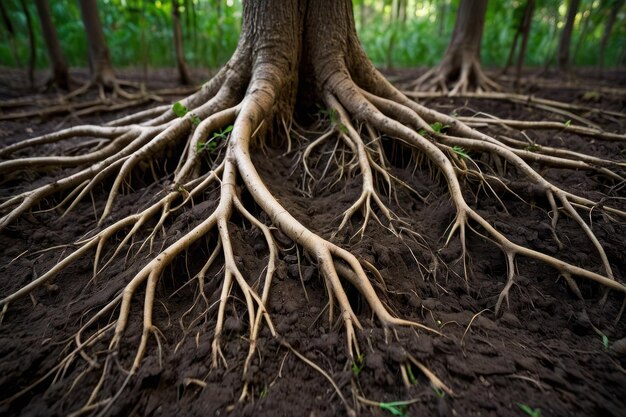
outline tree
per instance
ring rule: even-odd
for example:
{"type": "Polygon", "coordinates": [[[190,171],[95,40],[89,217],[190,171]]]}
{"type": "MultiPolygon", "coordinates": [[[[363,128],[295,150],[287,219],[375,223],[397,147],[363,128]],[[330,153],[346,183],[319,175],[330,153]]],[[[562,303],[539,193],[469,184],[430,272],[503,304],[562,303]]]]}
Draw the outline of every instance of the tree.
{"type": "Polygon", "coordinates": [[[67,90],[69,87],[69,78],[68,67],[64,57],[62,51],[52,19],[48,0],[36,0],[35,3],[42,30],[43,36],[52,68],[52,75],[50,81],[59,87],[67,90]]]}
{"type": "MultiPolygon", "coordinates": [[[[85,320],[74,337],[75,345],[54,370],[74,370],[77,382],[85,372],[101,372],[101,376],[78,413],[99,409],[104,415],[116,398],[138,371],[146,354],[161,345],[161,337],[153,313],[157,287],[165,269],[205,238],[211,254],[201,261],[189,284],[198,280],[198,295],[189,312],[203,316],[204,304],[218,306],[212,322],[211,365],[218,368],[225,362],[221,347],[231,291],[237,291],[247,314],[249,352],[243,366],[244,380],[241,398],[248,394],[249,373],[262,325],[287,348],[296,351],[279,337],[267,308],[280,247],[275,242],[271,226],[306,251],[316,264],[328,289],[330,321],[334,321],[335,305],[344,330],[347,356],[357,362],[361,352],[356,335],[363,324],[350,303],[345,285],[353,285],[384,329],[408,326],[427,332],[440,333],[420,323],[393,316],[381,299],[385,283],[376,291],[371,279],[384,279],[374,265],[355,256],[334,239],[315,232],[285,208],[268,187],[253,158],[269,157],[261,152],[273,139],[282,137],[281,148],[292,151],[291,128],[295,113],[311,114],[318,102],[317,122],[326,129],[301,150],[305,184],[310,182],[314,170],[308,163],[317,149],[340,146],[350,165],[338,163],[338,176],[351,168],[359,171],[361,182],[360,196],[345,212],[336,230],[344,232],[354,220],[359,235],[378,223],[394,234],[406,229],[405,225],[387,206],[377,184],[380,179],[388,188],[408,186],[390,173],[382,139],[405,144],[444,179],[456,214],[447,232],[447,241],[459,238],[461,258],[467,272],[466,231],[487,237],[505,256],[507,267],[506,283],[494,308],[501,313],[516,278],[516,257],[527,257],[555,268],[573,289],[578,291],[574,276],[626,294],[626,288],[615,279],[601,244],[573,205],[586,212],[604,210],[617,217],[626,217],[625,212],[560,189],[532,167],[529,162],[610,174],[615,164],[572,151],[564,152],[547,147],[528,150],[528,143],[504,142],[473,129],[457,119],[443,114],[408,99],[383,78],[366,57],[357,39],[350,0],[274,0],[244,2],[242,30],[239,45],[231,60],[196,93],[172,106],[163,106],[126,116],[103,126],[77,126],[3,148],[0,157],[6,157],[17,150],[78,137],[93,137],[107,140],[106,145],[83,155],[22,158],[0,162],[0,173],[61,168],[70,170],[60,178],[16,195],[2,203],[1,230],[18,221],[24,213],[58,195],[69,211],[107,179],[113,181],[96,230],[78,243],[73,252],[57,263],[53,268],[0,300],[3,315],[10,319],[9,307],[94,250],[94,278],[99,277],[136,238],[143,242],[139,250],[150,257],[121,290],[110,291],[105,306],[86,310],[85,320]],[[571,264],[561,259],[512,242],[467,201],[464,194],[471,178],[489,186],[502,183],[504,191],[514,185],[490,171],[479,169],[474,159],[482,154],[514,167],[515,173],[507,172],[525,184],[518,192],[531,188],[532,196],[544,195],[552,209],[552,226],[555,236],[560,211],[574,219],[597,250],[604,270],[600,273],[571,264]],[[252,284],[235,255],[237,248],[230,221],[236,214],[258,230],[265,240],[262,259],[265,264],[258,285],[252,284]],[[153,172],[160,186],[141,190],[154,193],[149,205],[130,215],[116,212],[116,200],[131,174],[146,170],[153,172]],[[184,207],[190,207],[213,188],[217,194],[201,209],[205,217],[178,236],[170,235],[167,246],[152,254],[152,243],[184,207]],[[137,297],[143,289],[143,318],[141,336],[128,363],[128,335],[137,297]],[[204,277],[223,254],[223,268],[217,270],[219,281],[210,293],[204,291],[204,277]],[[110,375],[123,368],[121,383],[110,375]],[[178,159],[173,168],[166,165],[174,153],[178,159]],[[105,321],[112,315],[117,318],[110,324],[105,321]]],[[[558,129],[613,139],[623,136],[557,122],[558,129]]],[[[447,390],[443,382],[427,373],[435,388],[447,390]]],[[[30,387],[15,393],[14,397],[29,391],[30,387]]],[[[496,121],[517,126],[514,121],[496,121]]],[[[487,124],[490,119],[475,119],[487,124]]]]}
{"type": "Polygon", "coordinates": [[[619,11],[624,4],[624,0],[613,0],[609,10],[609,13],[604,26],[604,29],[600,44],[598,64],[600,69],[604,69],[604,63],[606,48],[612,32],[619,11]]]}
{"type": "Polygon", "coordinates": [[[480,91],[499,90],[499,86],[483,72],[480,59],[480,52],[488,0],[461,0],[459,6],[451,40],[439,65],[428,71],[417,80],[413,85],[418,90],[441,90],[446,92],[450,91],[451,95],[476,90],[480,91]]]}
{"type": "Polygon", "coordinates": [[[31,88],[33,88],[35,84],[34,75],[36,60],[36,45],[33,28],[31,15],[27,5],[24,0],[20,0],[21,7],[25,17],[27,27],[29,43],[29,56],[27,73],[29,82],[31,88]]]}
{"type": "Polygon", "coordinates": [[[515,83],[518,84],[520,78],[526,52],[535,5],[535,0],[527,0],[526,4],[523,10],[523,15],[520,20],[514,38],[513,42],[503,73],[507,73],[506,72],[512,63],[514,54],[517,47],[518,40],[520,33],[522,36],[522,42],[519,51],[516,66],[515,83]]]}
{"type": "Polygon", "coordinates": [[[86,87],[88,88],[94,85],[111,89],[117,88],[118,82],[115,76],[111,63],[109,51],[104,34],[101,21],[98,12],[96,0],[79,0],[80,10],[87,40],[89,57],[89,64],[91,75],[91,81],[86,87]]]}
{"type": "Polygon", "coordinates": [[[569,0],[566,20],[560,37],[558,49],[558,57],[557,62],[559,70],[566,71],[569,66],[569,57],[571,41],[575,19],[579,9],[580,0],[569,0]]]}
{"type": "Polygon", "coordinates": [[[181,84],[188,85],[193,83],[185,59],[184,54],[182,32],[180,21],[180,12],[178,0],[172,0],[172,19],[174,40],[177,66],[181,84]]]}

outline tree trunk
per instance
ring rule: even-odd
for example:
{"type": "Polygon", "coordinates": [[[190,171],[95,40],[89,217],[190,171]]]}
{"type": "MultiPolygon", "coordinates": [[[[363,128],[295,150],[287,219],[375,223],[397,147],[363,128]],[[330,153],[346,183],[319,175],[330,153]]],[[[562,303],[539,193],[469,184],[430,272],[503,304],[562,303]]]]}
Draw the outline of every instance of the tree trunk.
{"type": "Polygon", "coordinates": [[[488,0],[461,0],[458,10],[452,37],[442,60],[438,66],[418,79],[414,85],[419,89],[434,90],[438,89],[448,91],[447,84],[454,84],[449,94],[454,94],[471,90],[498,90],[499,86],[485,75],[481,67],[480,58],[481,45],[488,0]]]}
{"type": "Polygon", "coordinates": [[[33,88],[35,83],[34,76],[35,66],[36,62],[36,45],[33,28],[31,16],[29,9],[24,0],[21,0],[20,3],[25,16],[26,25],[27,25],[29,44],[29,58],[28,63],[27,74],[29,82],[31,88],[33,88]]]}
{"type": "Polygon", "coordinates": [[[48,0],[35,0],[35,1],[45,43],[47,48],[47,52],[52,66],[52,82],[59,87],[67,90],[69,87],[69,78],[68,67],[59,42],[55,28],[53,24],[48,0]]]}
{"type": "Polygon", "coordinates": [[[96,0],[79,0],[81,15],[86,34],[89,52],[89,62],[92,80],[93,82],[104,85],[105,87],[110,88],[114,86],[116,82],[110,59],[110,57],[97,7],[96,0]]]}
{"type": "Polygon", "coordinates": [[[558,51],[558,68],[562,71],[567,71],[569,64],[569,53],[575,18],[577,14],[580,2],[580,0],[570,0],[565,24],[561,34],[558,51]]]}
{"type": "Polygon", "coordinates": [[[517,61],[516,68],[515,85],[518,86],[526,53],[530,31],[532,23],[532,19],[534,12],[535,4],[535,0],[528,0],[527,5],[525,11],[521,29],[522,33],[522,42],[517,61]]]}
{"type": "Polygon", "coordinates": [[[185,85],[189,85],[193,83],[185,59],[183,45],[182,31],[180,21],[180,13],[178,0],[172,0],[172,13],[173,35],[175,47],[176,58],[178,71],[181,84],[185,85]]]}
{"type": "Polygon", "coordinates": [[[624,0],[614,0],[613,4],[609,12],[609,15],[606,20],[603,33],[600,44],[599,53],[599,57],[598,61],[600,70],[604,68],[605,52],[619,11],[624,4],[624,0]]]}

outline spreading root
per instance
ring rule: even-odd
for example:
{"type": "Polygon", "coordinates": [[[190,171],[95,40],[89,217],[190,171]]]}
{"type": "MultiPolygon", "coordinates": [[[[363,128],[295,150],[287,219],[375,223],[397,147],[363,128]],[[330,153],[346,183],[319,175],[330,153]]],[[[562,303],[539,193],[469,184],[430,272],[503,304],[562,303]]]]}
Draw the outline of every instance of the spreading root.
{"type": "Polygon", "coordinates": [[[444,59],[441,64],[429,70],[412,83],[407,86],[407,89],[419,91],[437,91],[445,93],[451,96],[471,92],[475,92],[479,93],[483,92],[500,91],[501,89],[500,85],[487,76],[483,70],[479,60],[475,58],[462,60],[461,66],[453,65],[448,61],[444,59]]]}
{"type": "MultiPolygon", "coordinates": [[[[143,328],[126,380],[136,374],[153,338],[159,351],[163,336],[153,318],[155,291],[164,271],[200,240],[213,242],[211,251],[200,271],[188,280],[197,283],[198,294],[190,311],[215,311],[211,358],[213,368],[227,364],[220,346],[230,300],[237,295],[245,306],[249,349],[243,372],[245,376],[254,357],[260,330],[265,324],[273,336],[280,337],[267,310],[279,249],[273,233],[278,230],[307,252],[322,274],[328,293],[330,323],[337,317],[344,328],[348,355],[354,361],[360,354],[356,333],[362,326],[349,301],[345,282],[357,289],[385,330],[407,325],[424,332],[438,332],[419,323],[393,316],[371,283],[384,279],[374,266],[313,231],[301,224],[270,192],[250,157],[250,145],[268,130],[279,95],[277,86],[268,80],[252,78],[246,90],[238,77],[229,78],[227,68],[181,104],[189,110],[183,117],[177,117],[169,106],[152,109],[113,121],[106,126],[78,126],[31,139],[0,150],[0,174],[63,168],[69,173],[56,180],[14,196],[1,203],[0,229],[4,229],[22,216],[61,195],[60,204],[48,208],[70,212],[103,181],[113,182],[96,231],[76,243],[74,251],[32,282],[0,300],[1,316],[8,320],[9,306],[26,297],[80,258],[94,252],[93,281],[132,245],[149,254],[149,260],[103,308],[91,313],[76,335],[70,352],[39,381],[54,375],[61,380],[72,363],[82,358],[90,370],[101,372],[100,381],[74,416],[99,410],[103,414],[114,402],[126,383],[112,396],[100,392],[121,348],[134,304],[143,305],[143,328]],[[249,278],[237,262],[230,219],[236,214],[262,233],[268,248],[262,280],[249,278]],[[162,250],[153,250],[155,236],[164,231],[175,213],[194,204],[209,189],[219,191],[219,199],[203,220],[162,250]],[[144,210],[119,218],[115,216],[116,197],[129,185],[133,172],[151,172],[163,189],[144,210]],[[6,159],[10,154],[25,148],[66,141],[75,138],[96,138],[99,143],[80,155],[6,159]],[[224,259],[219,283],[211,294],[206,288],[205,276],[220,256],[224,259]],[[171,175],[157,165],[178,148],[180,157],[171,175]],[[243,191],[255,201],[263,217],[244,204],[243,191]],[[107,348],[90,355],[89,349],[106,341],[107,348]],[[137,300],[143,293],[143,304],[137,300]]],[[[494,307],[497,313],[503,309],[516,278],[518,257],[532,258],[554,268],[579,296],[576,278],[595,282],[606,288],[626,295],[626,287],[615,278],[604,248],[584,218],[594,210],[601,210],[610,218],[626,218],[626,212],[561,189],[535,171],[531,164],[592,171],[621,182],[624,164],[562,149],[544,147],[528,148],[528,143],[515,139],[497,139],[475,130],[462,121],[424,107],[402,95],[379,75],[376,92],[360,87],[341,70],[328,81],[323,98],[330,124],[300,151],[305,195],[321,178],[313,167],[317,149],[334,149],[337,181],[347,175],[361,176],[361,194],[336,222],[338,231],[359,217],[362,221],[355,236],[362,236],[373,221],[396,235],[408,225],[388,207],[396,187],[411,187],[392,175],[383,148],[383,137],[413,149],[415,161],[425,160],[446,185],[456,214],[444,240],[459,239],[467,272],[467,232],[475,233],[501,250],[507,263],[506,282],[494,307]],[[574,220],[595,248],[602,265],[601,273],[575,265],[513,242],[468,204],[463,192],[466,180],[479,181],[487,189],[500,188],[515,195],[506,177],[514,172],[550,203],[552,231],[558,242],[559,217],[565,215],[574,220]],[[497,173],[470,155],[488,154],[503,169],[497,173]],[[447,129],[434,129],[437,123],[447,129]]],[[[276,125],[285,127],[289,150],[292,146],[291,121],[280,120],[276,125]]],[[[445,387],[424,365],[420,366],[432,383],[445,387]]],[[[479,123],[510,123],[506,121],[483,120],[479,123]]],[[[6,401],[28,392],[29,386],[6,401]]],[[[247,382],[240,398],[248,396],[247,382]]],[[[465,91],[462,84],[452,91],[465,91]]],[[[328,165],[321,175],[329,175],[328,165]]]]}

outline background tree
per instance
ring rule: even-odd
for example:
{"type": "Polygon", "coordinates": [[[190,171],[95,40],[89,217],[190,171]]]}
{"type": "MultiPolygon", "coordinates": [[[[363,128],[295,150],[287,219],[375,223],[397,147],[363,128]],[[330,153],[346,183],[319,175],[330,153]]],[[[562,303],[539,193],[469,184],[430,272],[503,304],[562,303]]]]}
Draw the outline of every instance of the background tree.
{"type": "Polygon", "coordinates": [[[113,69],[110,58],[109,50],[107,45],[98,11],[96,0],[78,0],[82,19],[88,44],[89,60],[89,66],[91,74],[91,83],[108,88],[113,88],[117,86],[117,81],[113,69]]]}
{"type": "Polygon", "coordinates": [[[580,3],[580,0],[569,0],[566,19],[564,26],[561,32],[558,49],[557,60],[558,69],[565,72],[569,67],[570,48],[574,24],[580,3]]]}
{"type": "Polygon", "coordinates": [[[51,82],[57,86],[65,90],[69,89],[69,76],[68,67],[58,39],[56,30],[53,23],[48,0],[35,0],[38,15],[42,30],[43,36],[52,70],[51,82]]]}
{"type": "Polygon", "coordinates": [[[183,85],[189,85],[193,83],[186,62],[184,54],[182,31],[180,21],[180,12],[178,0],[172,0],[172,14],[173,34],[175,49],[177,68],[179,73],[180,81],[183,85]]]}
{"type": "Polygon", "coordinates": [[[457,11],[455,25],[451,40],[445,53],[439,65],[428,71],[414,83],[414,88],[422,90],[435,90],[450,91],[450,95],[476,90],[484,91],[500,89],[498,85],[494,82],[483,72],[480,57],[481,45],[488,0],[461,0],[457,11]]]}
{"type": "Polygon", "coordinates": [[[514,37],[512,46],[507,59],[507,62],[503,70],[505,74],[512,63],[514,55],[517,48],[518,40],[521,34],[521,45],[519,49],[516,65],[515,84],[518,84],[521,76],[521,71],[524,63],[524,59],[526,55],[529,36],[532,23],[532,19],[535,7],[535,0],[527,0],[527,1],[523,9],[523,13],[520,20],[514,37]]]}
{"type": "Polygon", "coordinates": [[[28,34],[29,44],[29,54],[27,72],[30,87],[33,88],[35,84],[34,74],[35,70],[36,50],[36,45],[31,15],[27,5],[24,0],[20,0],[20,4],[25,17],[28,34]]]}
{"type": "Polygon", "coordinates": [[[613,28],[617,19],[618,13],[625,3],[624,0],[613,0],[608,2],[611,4],[608,15],[605,22],[603,34],[600,42],[598,64],[601,69],[605,68],[604,67],[605,58],[607,45],[613,31],[613,28]]]}

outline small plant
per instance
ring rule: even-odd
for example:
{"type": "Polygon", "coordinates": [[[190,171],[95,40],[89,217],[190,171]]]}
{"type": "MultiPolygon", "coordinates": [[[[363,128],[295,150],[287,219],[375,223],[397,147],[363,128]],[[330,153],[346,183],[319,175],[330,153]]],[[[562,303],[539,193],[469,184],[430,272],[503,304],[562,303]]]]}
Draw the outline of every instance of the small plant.
{"type": "Polygon", "coordinates": [[[439,122],[435,122],[430,125],[433,130],[437,133],[441,133],[441,134],[445,133],[450,126],[448,125],[443,125],[443,124],[439,122]]]}
{"type": "Polygon", "coordinates": [[[261,399],[266,398],[268,394],[268,387],[266,384],[261,392],[260,391],[259,398],[261,399]]]}
{"type": "Polygon", "coordinates": [[[175,102],[172,107],[172,110],[177,117],[183,117],[187,114],[188,110],[186,106],[179,102],[175,102]]]}
{"type": "Polygon", "coordinates": [[[541,150],[541,146],[533,143],[533,144],[530,145],[525,147],[525,150],[533,152],[536,152],[541,150]]]}
{"type": "Polygon", "coordinates": [[[402,417],[407,417],[406,411],[408,406],[407,402],[401,401],[391,402],[386,403],[384,402],[379,403],[379,407],[384,410],[388,411],[390,413],[395,416],[402,417]]]}
{"type": "MultiPolygon", "coordinates": [[[[176,116],[181,118],[185,116],[189,111],[188,108],[181,103],[179,102],[175,102],[172,107],[172,110],[176,116]]],[[[194,126],[196,126],[200,124],[201,120],[198,116],[192,113],[191,112],[190,117],[191,121],[194,126]]]]}
{"type": "Polygon", "coordinates": [[[346,134],[348,133],[348,129],[344,124],[340,122],[339,115],[335,109],[322,109],[322,108],[318,111],[318,115],[320,118],[325,120],[328,119],[332,125],[336,126],[341,133],[346,134]]]}
{"type": "Polygon", "coordinates": [[[353,375],[358,376],[361,372],[363,369],[365,364],[364,361],[364,354],[359,354],[355,360],[352,364],[351,368],[353,375]]]}
{"type": "Polygon", "coordinates": [[[571,126],[571,120],[566,120],[568,121],[564,122],[565,126],[569,126],[567,127],[571,126]]]}
{"type": "Polygon", "coordinates": [[[521,403],[517,403],[518,407],[526,414],[531,417],[541,417],[541,410],[537,408],[538,409],[535,409],[525,404],[521,403]]]}
{"type": "Polygon", "coordinates": [[[436,396],[441,399],[445,397],[445,392],[439,388],[434,386],[432,386],[432,388],[436,396]]]}
{"type": "Polygon", "coordinates": [[[460,156],[463,159],[471,159],[467,152],[466,153],[465,149],[459,146],[456,145],[452,147],[453,152],[460,156]]]}
{"type": "Polygon", "coordinates": [[[409,378],[410,381],[412,385],[415,385],[417,383],[417,379],[414,374],[413,374],[411,365],[407,365],[406,367],[409,378]]]}
{"type": "Polygon", "coordinates": [[[609,345],[609,337],[604,334],[603,333],[601,337],[602,343],[605,349],[608,349],[609,345]]]}
{"type": "Polygon", "coordinates": [[[207,150],[210,152],[214,151],[217,147],[220,140],[224,140],[224,141],[228,140],[228,137],[233,128],[233,125],[230,125],[225,128],[213,133],[212,137],[206,142],[198,142],[196,146],[196,152],[199,153],[207,150]]]}

